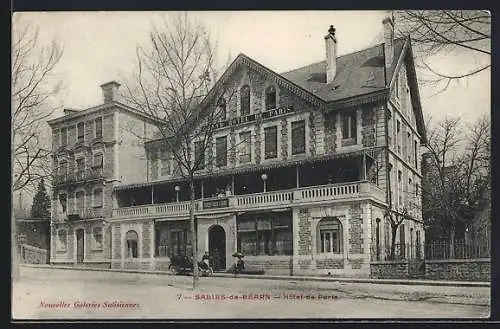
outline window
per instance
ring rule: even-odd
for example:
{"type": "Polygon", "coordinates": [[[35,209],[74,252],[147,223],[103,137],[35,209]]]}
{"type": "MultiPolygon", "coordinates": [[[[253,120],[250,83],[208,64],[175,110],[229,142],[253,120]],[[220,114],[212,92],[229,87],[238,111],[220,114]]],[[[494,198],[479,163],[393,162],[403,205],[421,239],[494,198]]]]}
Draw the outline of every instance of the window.
{"type": "Polygon", "coordinates": [[[340,221],[336,218],[327,217],[329,218],[323,218],[318,224],[318,252],[323,253],[342,253],[342,229],[340,221]]]}
{"type": "Polygon", "coordinates": [[[414,141],[414,163],[415,169],[418,169],[418,156],[417,149],[418,151],[417,145],[417,141],[414,141]]]}
{"type": "Polygon", "coordinates": [[[411,192],[412,186],[412,180],[413,179],[409,178],[408,183],[408,192],[411,192]]]}
{"type": "Polygon", "coordinates": [[[418,196],[419,192],[419,187],[420,189],[419,184],[415,184],[415,196],[418,196]]]}
{"type": "Polygon", "coordinates": [[[243,132],[239,134],[240,140],[239,155],[239,159],[240,163],[247,163],[251,162],[251,133],[252,132],[248,131],[247,132],[243,132]]]}
{"type": "Polygon", "coordinates": [[[186,242],[187,232],[183,230],[176,230],[174,231],[170,231],[170,252],[168,256],[171,257],[180,255],[184,254],[184,249],[186,242]]]}
{"type": "Polygon", "coordinates": [[[67,195],[65,194],[60,194],[59,196],[59,200],[62,210],[63,213],[66,213],[67,211],[67,195]]]}
{"type": "Polygon", "coordinates": [[[66,146],[67,144],[67,129],[68,128],[64,127],[62,128],[61,129],[61,135],[60,133],[61,139],[61,144],[62,146],[66,146]]]}
{"type": "Polygon", "coordinates": [[[218,100],[217,104],[218,112],[218,116],[220,116],[221,120],[226,120],[227,113],[226,112],[226,100],[222,97],[218,100]]]}
{"type": "Polygon", "coordinates": [[[75,193],[76,205],[76,213],[82,216],[83,216],[84,208],[84,193],[83,191],[79,191],[75,193]]]}
{"type": "Polygon", "coordinates": [[[403,198],[402,193],[403,193],[401,183],[402,185],[402,173],[399,169],[398,171],[398,189],[399,201],[399,205],[402,205],[403,201],[402,202],[403,198]]]}
{"type": "Polygon", "coordinates": [[[223,167],[227,165],[227,136],[223,136],[225,137],[220,137],[216,138],[216,166],[219,167],[223,167]]]}
{"type": "Polygon", "coordinates": [[[158,149],[154,147],[149,150],[149,159],[150,171],[151,179],[155,179],[158,178],[158,162],[157,164],[158,158],[158,149]]]}
{"type": "Polygon", "coordinates": [[[95,189],[93,193],[93,207],[96,208],[102,208],[103,206],[103,190],[99,188],[100,189],[95,189]]]}
{"type": "Polygon", "coordinates": [[[95,155],[94,153],[93,166],[94,167],[98,167],[102,168],[103,166],[103,154],[101,153],[96,153],[95,155]]]}
{"type": "Polygon", "coordinates": [[[206,168],[205,167],[205,150],[201,141],[199,141],[194,143],[194,152],[196,164],[196,168],[197,170],[206,168]]]}
{"type": "Polygon", "coordinates": [[[95,138],[102,138],[102,118],[97,118],[95,121],[95,138]]]}
{"type": "Polygon", "coordinates": [[[271,126],[273,127],[268,127],[264,129],[265,149],[265,154],[264,158],[267,159],[276,158],[277,156],[277,126],[271,126]]]}
{"type": "Polygon", "coordinates": [[[416,256],[419,260],[421,257],[421,245],[420,231],[417,230],[416,233],[416,256]]]}
{"type": "Polygon", "coordinates": [[[398,154],[399,153],[401,152],[401,148],[400,133],[401,128],[400,126],[400,122],[401,121],[397,120],[397,131],[396,129],[397,133],[396,140],[398,154]]]}
{"type": "Polygon", "coordinates": [[[138,256],[138,236],[136,232],[132,230],[126,233],[126,253],[125,253],[128,258],[137,258],[138,256]]]}
{"type": "Polygon", "coordinates": [[[102,250],[103,246],[103,238],[102,227],[94,227],[92,232],[93,240],[93,249],[96,250],[102,250]]]}
{"type": "Polygon", "coordinates": [[[59,175],[63,176],[67,176],[68,172],[68,168],[67,161],[64,160],[59,162],[59,175]]]}
{"type": "Polygon", "coordinates": [[[76,165],[77,177],[78,179],[82,179],[84,178],[85,164],[84,158],[78,158],[76,161],[76,165]]]}
{"type": "Polygon", "coordinates": [[[292,146],[292,155],[305,153],[305,120],[300,120],[302,121],[298,121],[292,122],[291,126],[292,146]]]}
{"type": "Polygon", "coordinates": [[[409,131],[407,134],[407,144],[406,142],[407,148],[407,153],[408,163],[411,163],[411,154],[412,156],[411,147],[412,147],[411,142],[411,135],[409,131]]]}
{"type": "Polygon", "coordinates": [[[352,112],[345,113],[341,115],[342,129],[342,133],[343,139],[356,139],[357,133],[356,115],[356,111],[350,111],[352,112]]]}
{"type": "Polygon", "coordinates": [[[57,240],[56,247],[57,251],[66,251],[67,243],[67,235],[66,230],[62,229],[58,231],[57,232],[57,240]]]}
{"type": "Polygon", "coordinates": [[[250,86],[246,85],[241,88],[240,93],[240,115],[242,116],[250,114],[250,86]]]}
{"type": "Polygon", "coordinates": [[[165,146],[161,148],[160,149],[160,175],[162,176],[166,176],[171,174],[170,157],[166,147],[165,146]]]}
{"type": "Polygon", "coordinates": [[[244,217],[238,219],[237,232],[237,249],[242,253],[248,255],[293,255],[292,223],[291,216],[282,214],[278,215],[272,214],[262,214],[259,216],[244,217]]]}
{"type": "Polygon", "coordinates": [[[270,110],[276,108],[277,99],[276,94],[276,88],[273,86],[269,86],[266,88],[265,95],[265,106],[266,110],[270,110]]]}
{"type": "Polygon", "coordinates": [[[84,122],[81,122],[77,124],[77,142],[84,142],[84,134],[85,126],[84,122]]]}

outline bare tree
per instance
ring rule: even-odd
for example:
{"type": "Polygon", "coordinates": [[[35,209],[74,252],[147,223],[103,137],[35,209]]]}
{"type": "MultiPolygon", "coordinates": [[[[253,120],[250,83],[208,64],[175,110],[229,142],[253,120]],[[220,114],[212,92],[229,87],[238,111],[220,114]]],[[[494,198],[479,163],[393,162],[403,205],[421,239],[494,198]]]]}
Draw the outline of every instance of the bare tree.
{"type": "Polygon", "coordinates": [[[407,10],[403,11],[394,11],[396,33],[400,35],[410,35],[417,60],[415,64],[430,76],[422,82],[442,86],[442,90],[446,89],[452,82],[475,75],[490,68],[491,42],[491,13],[486,10],[407,10]],[[453,72],[444,72],[430,64],[429,59],[435,55],[450,55],[458,52],[466,52],[474,56],[475,63],[469,62],[470,67],[461,67],[459,71],[453,72]]]}
{"type": "Polygon", "coordinates": [[[190,191],[189,219],[193,262],[193,289],[197,289],[199,277],[197,263],[197,241],[195,223],[195,173],[201,169],[206,171],[211,169],[212,161],[212,142],[217,124],[226,118],[226,106],[231,100],[234,94],[228,84],[221,82],[214,87],[218,74],[216,59],[216,46],[204,26],[191,20],[186,14],[180,14],[169,20],[164,18],[160,25],[154,25],[149,37],[149,44],[137,47],[137,69],[131,82],[126,84],[124,101],[153,118],[165,148],[172,158],[179,175],[187,181],[190,191]]]}
{"type": "Polygon", "coordinates": [[[12,51],[12,92],[11,96],[12,108],[12,137],[13,171],[14,175],[13,184],[13,191],[20,190],[27,187],[36,187],[37,181],[43,177],[47,177],[50,173],[50,151],[43,143],[41,133],[46,120],[51,116],[56,107],[55,98],[61,90],[62,85],[55,75],[55,68],[63,53],[62,47],[54,40],[47,44],[40,44],[38,28],[15,18],[13,26],[12,51]]]}
{"type": "Polygon", "coordinates": [[[488,117],[482,117],[462,134],[463,127],[459,119],[446,119],[439,123],[435,128],[431,130],[428,138],[429,142],[427,146],[429,156],[425,166],[422,185],[422,208],[424,220],[429,227],[436,227],[442,232],[448,234],[450,245],[450,256],[453,257],[455,237],[459,226],[469,227],[473,222],[476,214],[487,206],[490,191],[491,181],[490,148],[490,126],[488,117]],[[465,143],[465,148],[459,147],[465,143]]]}

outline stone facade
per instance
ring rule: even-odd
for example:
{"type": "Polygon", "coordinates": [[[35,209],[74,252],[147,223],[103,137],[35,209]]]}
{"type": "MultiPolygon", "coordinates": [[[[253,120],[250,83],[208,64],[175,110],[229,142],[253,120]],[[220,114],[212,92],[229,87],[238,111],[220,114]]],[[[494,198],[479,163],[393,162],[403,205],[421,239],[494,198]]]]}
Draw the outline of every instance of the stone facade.
{"type": "Polygon", "coordinates": [[[316,260],[316,269],[343,269],[344,267],[344,259],[326,259],[322,260],[316,260]]]}
{"type": "Polygon", "coordinates": [[[408,269],[408,262],[403,261],[401,262],[372,262],[370,265],[371,277],[377,279],[382,279],[403,278],[408,278],[409,274],[408,269]]]}
{"type": "Polygon", "coordinates": [[[371,147],[375,146],[376,141],[375,134],[376,130],[375,129],[375,112],[374,108],[370,107],[362,107],[362,143],[364,147],[371,147]]]}
{"type": "Polygon", "coordinates": [[[310,214],[308,209],[299,209],[299,222],[298,226],[299,230],[298,235],[298,242],[299,248],[298,255],[306,255],[311,254],[312,243],[311,228],[310,214]]]}
{"type": "Polygon", "coordinates": [[[425,260],[425,278],[435,280],[449,280],[472,281],[482,281],[491,282],[491,259],[469,259],[467,260],[443,260],[433,261],[425,260]]]}
{"type": "Polygon", "coordinates": [[[362,212],[360,204],[355,204],[350,206],[349,232],[348,230],[349,238],[349,253],[357,254],[361,254],[364,252],[363,225],[362,212]]]}
{"type": "Polygon", "coordinates": [[[325,153],[332,153],[336,151],[337,133],[336,127],[337,125],[337,114],[331,112],[326,114],[325,113],[324,128],[324,135],[325,153]]]}

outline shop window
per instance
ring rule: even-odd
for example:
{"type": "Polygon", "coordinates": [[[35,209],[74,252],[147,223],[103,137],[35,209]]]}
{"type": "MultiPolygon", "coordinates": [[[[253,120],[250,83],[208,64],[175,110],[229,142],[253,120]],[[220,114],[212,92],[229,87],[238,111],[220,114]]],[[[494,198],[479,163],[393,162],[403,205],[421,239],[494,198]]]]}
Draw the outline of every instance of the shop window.
{"type": "Polygon", "coordinates": [[[293,247],[292,224],[291,217],[287,216],[268,215],[261,217],[242,218],[238,219],[238,250],[245,255],[293,255],[293,247]]]}
{"type": "Polygon", "coordinates": [[[138,236],[136,232],[132,230],[126,233],[126,248],[127,248],[126,252],[126,256],[129,258],[137,258],[138,256],[138,236]]]}
{"type": "Polygon", "coordinates": [[[327,217],[322,219],[318,224],[318,253],[342,253],[342,227],[340,221],[336,218],[327,217]]]}

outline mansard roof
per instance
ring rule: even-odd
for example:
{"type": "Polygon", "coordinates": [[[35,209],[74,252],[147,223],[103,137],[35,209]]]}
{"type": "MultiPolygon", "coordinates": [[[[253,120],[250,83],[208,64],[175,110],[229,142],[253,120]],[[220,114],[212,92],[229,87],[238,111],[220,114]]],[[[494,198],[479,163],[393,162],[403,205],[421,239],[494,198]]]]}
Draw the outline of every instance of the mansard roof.
{"type": "Polygon", "coordinates": [[[326,60],[318,62],[280,74],[285,78],[305,89],[316,96],[327,102],[335,101],[383,90],[388,87],[405,43],[406,38],[397,38],[394,43],[394,60],[386,78],[384,51],[384,44],[379,44],[375,46],[352,53],[346,54],[337,58],[337,66],[335,78],[331,83],[326,84],[326,60]]]}

